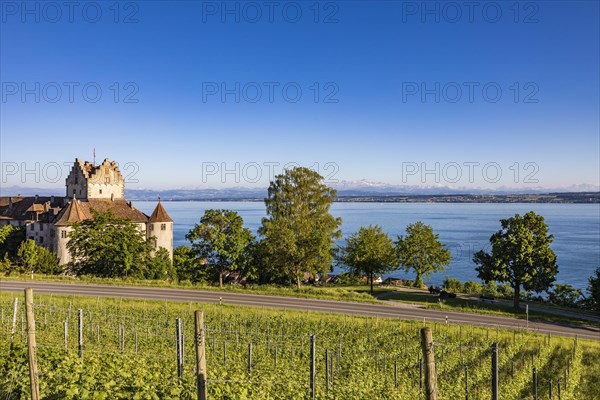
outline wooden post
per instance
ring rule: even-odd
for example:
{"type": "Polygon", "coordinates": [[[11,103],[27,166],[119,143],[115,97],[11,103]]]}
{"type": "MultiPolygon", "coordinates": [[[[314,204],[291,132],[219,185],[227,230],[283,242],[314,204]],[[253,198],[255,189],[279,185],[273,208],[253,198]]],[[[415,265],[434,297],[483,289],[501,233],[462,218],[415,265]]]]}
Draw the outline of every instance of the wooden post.
{"type": "Polygon", "coordinates": [[[204,316],[202,311],[195,311],[195,334],[196,356],[196,368],[197,374],[196,378],[197,384],[197,394],[198,400],[207,400],[207,388],[206,383],[207,379],[206,364],[205,349],[204,326],[204,316]]]}
{"type": "Polygon", "coordinates": [[[326,350],[325,353],[325,375],[326,387],[326,391],[330,390],[329,389],[329,350],[326,350]]]}
{"type": "Polygon", "coordinates": [[[550,379],[548,380],[549,390],[549,399],[552,400],[553,394],[552,388],[553,390],[552,383],[552,379],[550,379]]]}
{"type": "Polygon", "coordinates": [[[252,342],[250,341],[248,345],[248,351],[247,368],[248,372],[251,372],[252,368],[252,342]]]}
{"type": "Polygon", "coordinates": [[[78,309],[78,351],[80,359],[83,355],[83,326],[82,328],[83,320],[83,316],[82,309],[78,309]]]}
{"type": "Polygon", "coordinates": [[[397,365],[397,359],[395,359],[394,362],[394,388],[396,389],[398,388],[398,384],[397,365]]]}
{"type": "Polygon", "coordinates": [[[494,342],[492,345],[492,354],[491,369],[492,377],[491,381],[492,385],[492,400],[498,400],[498,395],[499,397],[498,390],[498,345],[494,342]]]}
{"type": "Polygon", "coordinates": [[[315,333],[310,336],[310,385],[311,399],[314,400],[316,397],[316,364],[315,360],[316,356],[316,348],[315,333]]]}
{"type": "Polygon", "coordinates": [[[532,371],[532,375],[533,393],[533,399],[536,400],[538,399],[537,386],[537,374],[535,366],[532,371]]]}
{"type": "Polygon", "coordinates": [[[13,309],[13,318],[12,322],[11,339],[11,347],[10,345],[11,350],[12,350],[16,328],[17,317],[18,303],[18,298],[14,298],[13,309]]]}
{"type": "Polygon", "coordinates": [[[27,288],[25,291],[25,299],[27,323],[27,335],[28,353],[30,377],[31,393],[31,400],[40,400],[38,376],[36,348],[35,324],[33,298],[33,293],[31,288],[27,288]]]}
{"type": "Polygon", "coordinates": [[[66,320],[64,323],[64,344],[65,352],[67,349],[68,331],[68,323],[66,320]]]}
{"type": "Polygon", "coordinates": [[[176,318],[176,354],[177,368],[178,378],[181,379],[183,374],[183,362],[182,358],[181,337],[181,320],[180,318],[176,318]]]}
{"type": "Polygon", "coordinates": [[[468,400],[469,398],[469,392],[468,375],[468,367],[465,366],[465,399],[468,400]]]}
{"type": "Polygon", "coordinates": [[[435,370],[435,365],[432,334],[431,329],[432,328],[426,327],[421,329],[421,344],[424,363],[425,361],[425,400],[437,400],[437,386],[435,370]]]}

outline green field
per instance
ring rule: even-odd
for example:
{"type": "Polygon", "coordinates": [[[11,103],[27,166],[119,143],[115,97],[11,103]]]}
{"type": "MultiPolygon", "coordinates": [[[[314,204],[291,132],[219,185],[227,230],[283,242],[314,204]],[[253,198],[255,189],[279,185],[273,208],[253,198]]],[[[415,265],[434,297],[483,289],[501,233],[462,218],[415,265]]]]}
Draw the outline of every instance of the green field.
{"type": "MultiPolygon", "coordinates": [[[[419,332],[423,322],[217,305],[101,298],[35,295],[40,390],[43,399],[195,399],[193,320],[193,310],[204,309],[205,315],[209,399],[309,399],[310,334],[316,334],[316,399],[421,399],[419,359],[419,332]],[[177,377],[175,318],[181,318],[184,335],[184,367],[182,380],[177,377]],[[78,309],[82,309],[83,357],[78,354],[78,309]],[[249,343],[252,347],[251,365],[249,369],[249,343]]],[[[600,343],[588,341],[544,336],[528,332],[442,324],[427,324],[433,329],[440,399],[464,399],[466,392],[464,371],[468,371],[468,391],[470,399],[490,399],[490,346],[493,341],[499,344],[500,399],[532,399],[532,366],[537,369],[539,399],[548,399],[550,378],[555,399],[560,379],[562,399],[600,399],[600,343]]],[[[29,382],[23,297],[20,293],[14,345],[10,351],[14,294],[0,293],[0,399],[29,399],[29,382]]]]}

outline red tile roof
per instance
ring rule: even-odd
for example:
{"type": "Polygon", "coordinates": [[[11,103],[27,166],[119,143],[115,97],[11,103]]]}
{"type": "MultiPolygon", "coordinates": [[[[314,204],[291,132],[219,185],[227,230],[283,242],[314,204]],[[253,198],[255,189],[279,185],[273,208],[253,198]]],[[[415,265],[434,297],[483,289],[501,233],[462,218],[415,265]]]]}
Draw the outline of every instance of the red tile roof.
{"type": "Polygon", "coordinates": [[[166,211],[162,205],[160,201],[159,201],[157,205],[149,219],[148,222],[173,222],[173,221],[166,211]]]}

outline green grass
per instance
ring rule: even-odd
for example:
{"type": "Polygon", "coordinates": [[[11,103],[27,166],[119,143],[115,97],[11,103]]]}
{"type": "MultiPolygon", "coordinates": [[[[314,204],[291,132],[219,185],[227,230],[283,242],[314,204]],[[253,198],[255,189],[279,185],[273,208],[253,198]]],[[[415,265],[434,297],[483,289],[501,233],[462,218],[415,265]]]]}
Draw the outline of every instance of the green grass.
{"type": "MultiPolygon", "coordinates": [[[[209,399],[266,400],[308,399],[309,335],[316,334],[316,391],[318,400],[422,399],[417,360],[421,353],[419,337],[423,322],[386,318],[347,316],[338,314],[265,309],[240,306],[79,296],[39,295],[34,293],[40,389],[44,399],[195,399],[194,362],[195,352],[193,310],[203,309],[205,313],[205,336],[209,399]],[[175,358],[175,318],[182,318],[185,361],[182,380],[177,378],[175,358]],[[77,329],[78,309],[82,310],[83,358],[78,356],[77,329]],[[325,384],[325,354],[328,350],[330,387],[325,384]],[[247,371],[249,343],[253,348],[252,371],[247,371]],[[398,365],[398,387],[394,385],[394,362],[398,365]],[[65,321],[68,333],[66,347],[64,340],[65,321]]],[[[469,374],[469,399],[490,398],[489,370],[491,342],[499,343],[499,377],[502,400],[515,400],[530,396],[531,368],[535,365],[539,372],[540,382],[562,379],[562,371],[570,360],[569,386],[562,393],[562,400],[593,399],[599,396],[600,342],[580,339],[575,347],[575,339],[541,335],[533,332],[470,326],[458,324],[428,323],[433,333],[440,400],[464,398],[463,371],[467,366],[469,374]]],[[[0,293],[0,398],[14,400],[28,399],[29,381],[27,367],[26,328],[21,324],[23,313],[23,295],[19,293],[19,305],[14,347],[9,349],[14,293],[0,293]]],[[[540,399],[548,398],[548,388],[540,386],[540,399]]]]}
{"type": "MultiPolygon", "coordinates": [[[[525,312],[515,313],[512,307],[504,304],[485,302],[473,299],[463,298],[454,298],[440,299],[438,295],[431,294],[425,291],[421,292],[411,291],[398,291],[385,297],[386,300],[422,305],[426,308],[467,312],[490,314],[526,319],[525,312]]],[[[530,320],[536,320],[552,322],[562,322],[578,324],[583,324],[595,326],[600,326],[600,323],[558,315],[551,312],[544,312],[529,310],[529,316],[530,320]]],[[[572,312],[582,312],[579,310],[569,310],[572,312]]]]}

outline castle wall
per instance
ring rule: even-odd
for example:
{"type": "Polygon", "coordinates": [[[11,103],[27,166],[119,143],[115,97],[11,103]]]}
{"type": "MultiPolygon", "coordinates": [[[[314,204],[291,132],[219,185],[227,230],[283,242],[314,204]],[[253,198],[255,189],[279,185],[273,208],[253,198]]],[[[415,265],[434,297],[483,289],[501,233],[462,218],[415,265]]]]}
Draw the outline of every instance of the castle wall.
{"type": "Polygon", "coordinates": [[[31,222],[25,225],[25,231],[26,239],[30,239],[35,241],[36,245],[47,248],[53,252],[53,225],[49,223],[39,222],[31,222]]]}
{"type": "Polygon", "coordinates": [[[76,160],[66,180],[66,197],[71,198],[75,197],[80,200],[88,200],[88,193],[87,180],[82,168],[82,163],[78,160],[76,160]]]}
{"type": "Polygon", "coordinates": [[[66,264],[71,261],[71,257],[69,252],[67,248],[67,244],[69,239],[67,234],[73,229],[70,227],[66,227],[62,226],[58,227],[54,226],[53,228],[54,232],[53,237],[53,241],[56,254],[59,259],[59,264],[62,265],[66,264]]]}
{"type": "Polygon", "coordinates": [[[173,222],[156,222],[154,223],[148,223],[147,234],[148,240],[153,240],[153,246],[155,251],[162,247],[166,249],[169,253],[170,259],[173,259],[173,222]]]}

